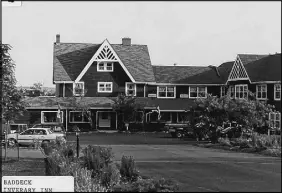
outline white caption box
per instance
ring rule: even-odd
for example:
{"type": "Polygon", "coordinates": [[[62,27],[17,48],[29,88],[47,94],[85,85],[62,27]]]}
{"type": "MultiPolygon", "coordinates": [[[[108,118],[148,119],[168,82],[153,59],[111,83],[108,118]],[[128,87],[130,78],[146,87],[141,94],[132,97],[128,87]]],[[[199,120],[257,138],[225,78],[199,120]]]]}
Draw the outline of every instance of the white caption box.
{"type": "Polygon", "coordinates": [[[2,192],[74,192],[74,177],[72,176],[3,176],[2,179],[2,192]]]}

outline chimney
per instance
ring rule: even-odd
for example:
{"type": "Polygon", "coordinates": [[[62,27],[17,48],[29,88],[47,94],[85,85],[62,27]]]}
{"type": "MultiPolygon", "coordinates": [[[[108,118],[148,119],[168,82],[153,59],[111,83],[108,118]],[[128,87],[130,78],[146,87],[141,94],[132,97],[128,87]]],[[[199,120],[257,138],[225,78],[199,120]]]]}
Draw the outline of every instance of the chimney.
{"type": "Polygon", "coordinates": [[[130,46],[131,44],[131,38],[127,37],[123,38],[122,39],[122,45],[126,46],[130,46]]]}
{"type": "Polygon", "coordinates": [[[60,34],[57,34],[56,37],[56,43],[59,44],[60,42],[60,34]]]}
{"type": "Polygon", "coordinates": [[[176,63],[172,64],[175,66],[178,64],[176,63]]]}

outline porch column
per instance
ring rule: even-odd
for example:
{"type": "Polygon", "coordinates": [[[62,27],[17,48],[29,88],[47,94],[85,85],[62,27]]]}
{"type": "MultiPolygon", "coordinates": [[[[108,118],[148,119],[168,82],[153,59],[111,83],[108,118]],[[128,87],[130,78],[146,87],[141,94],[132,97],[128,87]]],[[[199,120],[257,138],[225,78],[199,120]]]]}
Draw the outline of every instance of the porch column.
{"type": "Polygon", "coordinates": [[[68,112],[66,108],[66,133],[68,130],[68,112]]]}
{"type": "Polygon", "coordinates": [[[65,97],[65,83],[63,83],[63,97],[65,97]]]}
{"type": "Polygon", "coordinates": [[[96,111],[96,129],[98,129],[98,111],[96,111]]]}

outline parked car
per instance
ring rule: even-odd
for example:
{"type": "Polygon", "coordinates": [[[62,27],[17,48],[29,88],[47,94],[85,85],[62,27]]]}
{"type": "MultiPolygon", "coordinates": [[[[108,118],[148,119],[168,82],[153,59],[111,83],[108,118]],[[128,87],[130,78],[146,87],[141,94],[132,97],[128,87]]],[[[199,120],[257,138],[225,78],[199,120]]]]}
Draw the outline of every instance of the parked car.
{"type": "Polygon", "coordinates": [[[65,128],[64,128],[63,124],[61,124],[55,123],[57,124],[36,124],[31,127],[34,128],[49,128],[54,132],[65,132],[65,128]]]}
{"type": "Polygon", "coordinates": [[[172,137],[179,138],[186,136],[189,137],[194,137],[194,133],[193,129],[190,125],[189,123],[167,123],[164,128],[165,128],[167,132],[171,134],[172,137]]]}
{"type": "Polygon", "coordinates": [[[219,126],[217,129],[217,130],[219,137],[226,137],[226,134],[228,138],[236,138],[241,136],[242,132],[242,126],[237,123],[238,122],[233,121],[231,122],[224,122],[222,127],[219,126]]]}
{"type": "Polygon", "coordinates": [[[33,145],[37,139],[39,143],[47,143],[56,140],[57,137],[61,137],[66,138],[66,137],[65,133],[58,133],[54,132],[49,128],[30,128],[20,133],[16,133],[10,134],[7,135],[8,145],[11,146],[15,146],[16,144],[21,145],[33,145]]]}

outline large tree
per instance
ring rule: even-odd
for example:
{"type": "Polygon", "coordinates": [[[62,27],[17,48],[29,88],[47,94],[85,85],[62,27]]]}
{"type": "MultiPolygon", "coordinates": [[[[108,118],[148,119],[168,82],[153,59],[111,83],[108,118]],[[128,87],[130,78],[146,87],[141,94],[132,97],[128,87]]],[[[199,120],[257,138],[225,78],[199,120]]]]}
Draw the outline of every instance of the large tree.
{"type": "Polygon", "coordinates": [[[23,101],[22,100],[23,96],[23,92],[21,89],[17,89],[16,84],[17,82],[15,76],[15,64],[10,55],[9,52],[11,50],[11,46],[7,44],[2,44],[2,41],[1,44],[1,64],[2,62],[1,71],[1,95],[2,93],[1,108],[2,112],[1,115],[2,123],[5,123],[14,121],[17,117],[23,113],[25,109],[25,105],[23,101]]]}
{"type": "Polygon", "coordinates": [[[234,99],[230,97],[230,94],[220,98],[216,96],[209,95],[205,98],[197,99],[196,102],[197,106],[197,110],[201,112],[198,116],[194,117],[199,121],[211,123],[217,126],[221,126],[225,121],[235,121],[239,124],[243,126],[244,128],[252,130],[256,127],[260,127],[268,125],[268,117],[269,113],[275,111],[274,106],[270,105],[265,102],[257,100],[256,99],[253,93],[249,92],[248,98],[244,99],[234,99]]]}

